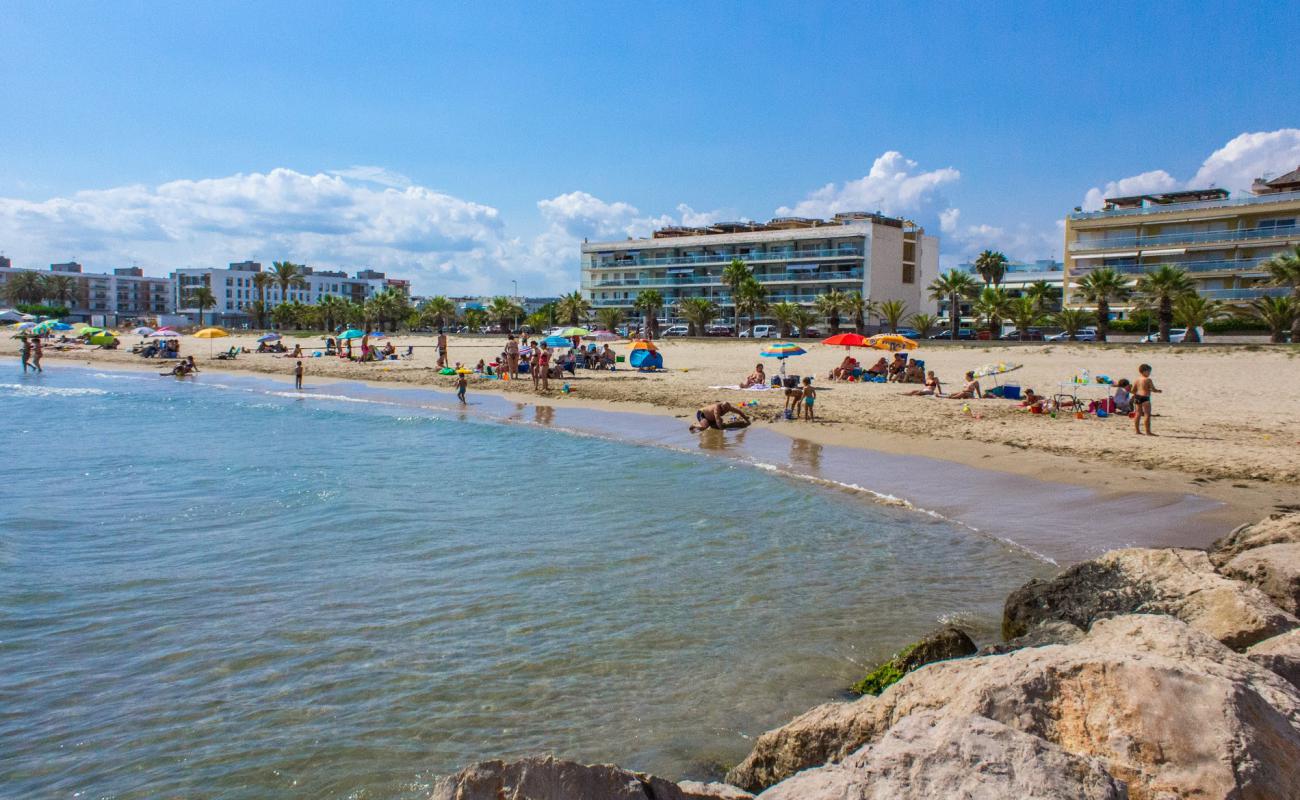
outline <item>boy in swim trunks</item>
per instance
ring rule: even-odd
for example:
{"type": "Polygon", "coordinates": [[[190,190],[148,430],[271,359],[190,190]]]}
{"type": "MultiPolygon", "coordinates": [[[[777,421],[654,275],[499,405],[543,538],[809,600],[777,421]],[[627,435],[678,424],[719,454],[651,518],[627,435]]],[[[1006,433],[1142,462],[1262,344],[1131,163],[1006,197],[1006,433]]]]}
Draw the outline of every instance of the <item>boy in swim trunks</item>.
{"type": "Polygon", "coordinates": [[[802,389],[802,413],[804,418],[810,421],[814,419],[814,411],[813,411],[816,395],[816,391],[812,385],[812,377],[804,377],[802,389]]]}
{"type": "Polygon", "coordinates": [[[1132,398],[1134,409],[1135,433],[1139,435],[1143,433],[1142,426],[1145,417],[1145,435],[1154,435],[1151,430],[1151,394],[1160,392],[1150,377],[1152,367],[1148,364],[1141,364],[1139,368],[1140,377],[1133,383],[1132,398]]]}

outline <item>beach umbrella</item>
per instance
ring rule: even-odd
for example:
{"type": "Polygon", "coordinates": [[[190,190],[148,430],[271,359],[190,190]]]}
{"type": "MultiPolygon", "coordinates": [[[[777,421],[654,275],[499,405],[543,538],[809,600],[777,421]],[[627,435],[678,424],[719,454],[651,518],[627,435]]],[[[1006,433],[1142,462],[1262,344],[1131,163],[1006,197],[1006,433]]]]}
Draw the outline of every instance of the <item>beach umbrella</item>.
{"type": "Polygon", "coordinates": [[[999,385],[998,376],[1017,370],[1022,368],[1023,364],[1003,362],[991,362],[977,368],[973,371],[976,377],[992,377],[995,385],[999,385]]]}
{"type": "Polygon", "coordinates": [[[339,334],[337,338],[341,340],[345,340],[358,339],[362,338],[366,335],[364,331],[357,329],[348,329],[339,334]]]}
{"type": "Polygon", "coordinates": [[[591,332],[587,329],[580,327],[567,327],[560,331],[555,335],[568,338],[588,336],[591,332]]]}
{"type": "Polygon", "coordinates": [[[862,335],[852,332],[847,332],[834,335],[823,340],[821,344],[836,346],[843,346],[847,349],[851,347],[866,347],[870,346],[868,340],[862,335]]]}
{"type": "Polygon", "coordinates": [[[647,350],[653,352],[657,351],[657,349],[653,342],[646,340],[637,340],[631,343],[631,350],[647,350]]]}
{"type": "Polygon", "coordinates": [[[892,352],[914,349],[918,346],[917,342],[906,337],[896,334],[878,334],[871,337],[867,340],[868,346],[877,349],[888,350],[892,352]]]}
{"type": "Polygon", "coordinates": [[[140,326],[132,330],[132,334],[146,337],[152,335],[155,331],[155,329],[144,326],[140,326]]]}
{"type": "Polygon", "coordinates": [[[369,335],[372,338],[386,338],[386,334],[382,331],[371,331],[369,335]]]}
{"type": "Polygon", "coordinates": [[[60,321],[58,322],[54,322],[51,326],[53,330],[58,330],[62,331],[71,330],[73,326],[69,324],[60,321]]]}
{"type": "MultiPolygon", "coordinates": [[[[192,335],[196,338],[212,340],[218,338],[225,338],[231,336],[228,332],[220,328],[214,327],[200,329],[192,335]]],[[[211,358],[213,345],[209,340],[209,355],[211,358]]]]}
{"type": "Polygon", "coordinates": [[[103,332],[103,329],[87,325],[85,325],[78,329],[76,335],[80,337],[88,335],[92,335],[103,332]]]}
{"type": "Polygon", "coordinates": [[[569,347],[573,345],[573,343],[570,339],[560,335],[554,335],[543,340],[543,343],[549,347],[569,347]]]}
{"type": "Polygon", "coordinates": [[[802,355],[806,353],[804,349],[797,345],[789,342],[781,342],[768,345],[764,347],[760,350],[760,356],[765,357],[776,358],[780,360],[780,374],[785,375],[785,359],[792,356],[802,355]]]}
{"type": "Polygon", "coordinates": [[[54,320],[46,320],[35,325],[31,330],[33,333],[42,334],[49,332],[58,323],[54,320]]]}
{"type": "Polygon", "coordinates": [[[272,332],[257,338],[256,342],[262,343],[280,340],[282,338],[280,334],[272,332]]]}
{"type": "Polygon", "coordinates": [[[618,334],[605,330],[600,330],[590,333],[582,338],[599,342],[617,341],[621,338],[618,334]]]}
{"type": "Polygon", "coordinates": [[[147,335],[152,338],[169,337],[178,337],[181,335],[175,331],[167,329],[159,329],[147,335]]]}

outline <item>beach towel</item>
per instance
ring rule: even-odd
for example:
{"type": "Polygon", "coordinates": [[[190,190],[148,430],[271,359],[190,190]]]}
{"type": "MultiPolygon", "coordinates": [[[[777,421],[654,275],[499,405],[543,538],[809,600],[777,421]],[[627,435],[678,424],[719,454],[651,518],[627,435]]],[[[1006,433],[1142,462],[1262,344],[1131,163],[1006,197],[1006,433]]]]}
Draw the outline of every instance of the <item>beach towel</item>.
{"type": "Polygon", "coordinates": [[[765,384],[756,384],[743,389],[738,385],[728,385],[708,386],[709,389],[719,390],[758,391],[767,391],[773,388],[765,384]]]}

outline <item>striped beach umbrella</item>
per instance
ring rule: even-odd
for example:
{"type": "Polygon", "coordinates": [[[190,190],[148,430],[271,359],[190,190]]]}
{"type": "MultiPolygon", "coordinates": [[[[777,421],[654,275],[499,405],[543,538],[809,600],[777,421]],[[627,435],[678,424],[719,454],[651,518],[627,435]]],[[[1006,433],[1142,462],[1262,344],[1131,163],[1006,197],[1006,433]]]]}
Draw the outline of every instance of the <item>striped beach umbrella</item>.
{"type": "Polygon", "coordinates": [[[793,356],[803,355],[807,352],[799,345],[789,342],[781,342],[764,346],[760,351],[760,356],[765,357],[784,359],[793,356]]]}

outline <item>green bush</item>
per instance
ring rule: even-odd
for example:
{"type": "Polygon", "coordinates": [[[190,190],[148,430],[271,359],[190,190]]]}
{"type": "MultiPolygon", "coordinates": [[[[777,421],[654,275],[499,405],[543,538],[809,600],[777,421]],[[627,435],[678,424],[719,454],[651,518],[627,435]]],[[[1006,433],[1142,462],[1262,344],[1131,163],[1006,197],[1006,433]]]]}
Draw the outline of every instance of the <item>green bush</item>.
{"type": "Polygon", "coordinates": [[[20,304],[14,307],[21,313],[39,316],[53,317],[60,318],[68,315],[70,311],[66,306],[55,306],[40,304],[20,304]]]}
{"type": "Polygon", "coordinates": [[[1268,326],[1258,319],[1243,317],[1230,317],[1230,318],[1208,322],[1204,327],[1207,333],[1256,332],[1269,332],[1268,326]]]}

